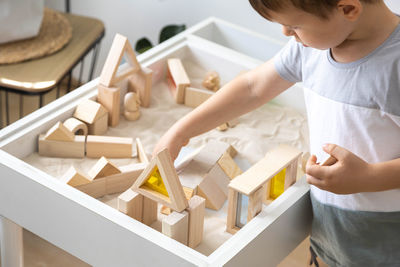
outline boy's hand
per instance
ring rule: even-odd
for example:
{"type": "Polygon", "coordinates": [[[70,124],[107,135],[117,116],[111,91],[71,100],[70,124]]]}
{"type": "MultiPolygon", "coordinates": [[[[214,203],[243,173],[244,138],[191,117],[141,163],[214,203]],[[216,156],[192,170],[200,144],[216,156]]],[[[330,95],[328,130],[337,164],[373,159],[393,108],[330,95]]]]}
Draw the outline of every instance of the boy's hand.
{"type": "Polygon", "coordinates": [[[348,194],[372,191],[368,189],[371,181],[370,177],[372,169],[371,165],[361,159],[349,151],[339,146],[332,144],[328,144],[323,146],[324,151],[337,159],[337,162],[330,166],[322,166],[317,163],[317,159],[315,155],[312,155],[308,161],[306,166],[307,182],[321,189],[338,194],[348,194]]]}
{"type": "Polygon", "coordinates": [[[173,161],[176,159],[180,151],[183,146],[187,145],[188,141],[181,138],[171,129],[165,133],[158,142],[155,147],[152,154],[153,158],[157,153],[166,148],[169,150],[172,160],[173,161]]]}

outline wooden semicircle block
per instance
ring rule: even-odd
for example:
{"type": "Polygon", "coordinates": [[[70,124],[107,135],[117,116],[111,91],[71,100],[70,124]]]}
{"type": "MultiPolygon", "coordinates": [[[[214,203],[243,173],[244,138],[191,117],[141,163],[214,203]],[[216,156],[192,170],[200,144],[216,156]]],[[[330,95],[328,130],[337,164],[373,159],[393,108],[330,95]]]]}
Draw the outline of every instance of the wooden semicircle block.
{"type": "Polygon", "coordinates": [[[176,171],[169,153],[167,149],[157,153],[156,157],[152,159],[146,168],[138,178],[131,189],[155,201],[176,211],[181,212],[188,206],[188,202],[176,171]]]}

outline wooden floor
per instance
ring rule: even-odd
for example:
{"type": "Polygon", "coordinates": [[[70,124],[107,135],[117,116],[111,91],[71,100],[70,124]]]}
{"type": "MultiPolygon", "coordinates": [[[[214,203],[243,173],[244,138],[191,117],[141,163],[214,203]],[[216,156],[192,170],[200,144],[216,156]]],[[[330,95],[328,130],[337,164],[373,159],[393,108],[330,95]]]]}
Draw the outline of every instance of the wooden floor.
{"type": "MultiPolygon", "coordinates": [[[[32,267],[49,267],[58,266],[56,267],[70,266],[83,267],[88,265],[80,260],[28,231],[24,230],[24,258],[25,266],[32,267]]],[[[25,116],[39,108],[39,96],[23,96],[21,101],[17,94],[9,93],[9,103],[10,123],[18,120],[20,111],[20,106],[22,102],[22,116],[25,116]]],[[[277,266],[282,267],[302,267],[306,266],[307,255],[309,247],[308,237],[285,259],[277,266]]],[[[56,89],[46,94],[44,98],[44,104],[47,104],[56,99],[56,89]]],[[[3,110],[3,117],[0,121],[4,122],[3,127],[5,126],[5,95],[2,91],[0,106],[3,110]]],[[[66,93],[66,86],[60,86],[60,97],[66,93]]]]}

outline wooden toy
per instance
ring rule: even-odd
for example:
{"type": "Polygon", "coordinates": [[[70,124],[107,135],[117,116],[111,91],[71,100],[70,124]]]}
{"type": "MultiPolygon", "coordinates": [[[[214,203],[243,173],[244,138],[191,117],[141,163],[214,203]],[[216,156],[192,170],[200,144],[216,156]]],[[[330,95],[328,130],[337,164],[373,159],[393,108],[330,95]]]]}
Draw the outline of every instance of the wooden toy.
{"type": "Polygon", "coordinates": [[[142,222],[143,206],[143,196],[140,194],[130,189],[127,190],[118,197],[118,210],[134,219],[142,222]]]}
{"type": "Polygon", "coordinates": [[[88,129],[87,125],[83,122],[75,118],[69,118],[63,123],[66,128],[76,135],[85,135],[85,137],[88,133],[88,129]]]}
{"type": "Polygon", "coordinates": [[[115,127],[119,124],[120,112],[120,88],[118,87],[108,87],[101,84],[98,85],[98,90],[97,101],[103,105],[108,112],[108,124],[113,127],[115,127]]]}
{"type": "Polygon", "coordinates": [[[285,145],[281,145],[266,154],[267,155],[249,169],[234,179],[229,184],[228,201],[227,232],[234,234],[246,223],[250,221],[254,217],[261,211],[263,200],[269,197],[271,192],[276,191],[274,188],[270,188],[272,183],[268,186],[268,182],[279,174],[284,173],[283,189],[285,190],[295,182],[297,173],[298,161],[302,153],[295,148],[285,145]],[[247,215],[247,219],[244,219],[239,212],[245,207],[246,203],[245,199],[248,199],[247,215]]]}
{"type": "Polygon", "coordinates": [[[88,174],[91,180],[98,178],[109,176],[115,174],[121,173],[117,166],[116,166],[105,158],[106,157],[101,157],[96,163],[89,171],[88,174]]]}
{"type": "Polygon", "coordinates": [[[224,153],[218,161],[218,164],[230,179],[232,179],[241,174],[243,172],[242,171],[233,159],[231,155],[227,152],[225,153],[224,153]]]}
{"type": "Polygon", "coordinates": [[[74,133],[72,132],[67,128],[61,122],[57,122],[53,127],[48,130],[44,137],[45,140],[64,141],[74,142],[74,133]]]}
{"type": "Polygon", "coordinates": [[[137,192],[176,211],[180,212],[186,208],[188,204],[183,190],[168,150],[165,149],[160,152],[153,158],[140,176],[133,185],[132,189],[137,192]]]}
{"type": "Polygon", "coordinates": [[[40,156],[54,157],[75,158],[83,158],[85,155],[85,141],[86,137],[80,135],[74,136],[73,141],[63,141],[49,140],[45,140],[45,135],[39,135],[38,142],[38,152],[40,156]]]}
{"type": "Polygon", "coordinates": [[[140,105],[140,100],[138,94],[133,92],[129,92],[125,95],[124,100],[124,115],[127,120],[133,121],[138,119],[140,115],[139,107],[140,105]]]}
{"type": "Polygon", "coordinates": [[[184,99],[184,103],[185,105],[190,107],[195,108],[204,102],[214,94],[215,93],[208,90],[200,89],[188,86],[185,90],[184,99]]]}
{"type": "Polygon", "coordinates": [[[147,225],[150,225],[157,220],[157,215],[158,207],[157,202],[143,195],[143,205],[142,218],[142,222],[147,225]]]}
{"type": "Polygon", "coordinates": [[[140,139],[138,138],[136,138],[136,142],[137,156],[139,160],[139,162],[145,163],[149,163],[149,160],[147,156],[142,143],[140,139]]]}
{"type": "Polygon", "coordinates": [[[140,105],[144,107],[149,107],[150,105],[151,96],[152,80],[153,72],[150,68],[143,67],[138,71],[133,74],[129,77],[128,78],[128,91],[132,92],[136,92],[139,96],[140,100],[140,105]]]}
{"type": "Polygon", "coordinates": [[[216,128],[217,130],[221,131],[225,131],[229,128],[233,128],[239,123],[239,119],[237,118],[234,119],[228,122],[222,124],[216,128]]]}
{"type": "Polygon", "coordinates": [[[100,84],[106,87],[111,87],[120,81],[124,79],[130,75],[140,70],[140,66],[136,58],[136,56],[131,46],[129,41],[126,37],[119,34],[116,34],[104,65],[100,77],[100,84]],[[118,68],[125,53],[127,61],[129,64],[129,68],[124,71],[123,73],[117,74],[118,68]]]}
{"type": "Polygon", "coordinates": [[[110,158],[131,158],[132,154],[133,138],[121,137],[102,136],[88,135],[86,143],[86,149],[87,157],[95,158],[99,158],[103,156],[110,158]]]}
{"type": "Polygon", "coordinates": [[[100,104],[92,100],[88,99],[81,102],[77,107],[73,115],[76,118],[84,122],[88,125],[88,134],[95,135],[99,135],[103,134],[107,131],[108,127],[108,113],[106,109],[100,104]]]}
{"type": "Polygon", "coordinates": [[[198,246],[202,240],[203,236],[204,223],[205,209],[205,199],[198,196],[193,196],[189,201],[189,205],[187,209],[189,216],[189,224],[188,247],[194,248],[198,246]]]}
{"type": "Polygon", "coordinates": [[[162,221],[162,233],[175,240],[187,246],[188,242],[189,219],[189,213],[186,211],[184,211],[180,213],[176,212],[173,212],[164,219],[162,221]]]}
{"type": "Polygon", "coordinates": [[[203,80],[202,85],[207,89],[215,92],[216,91],[220,88],[220,79],[219,74],[215,71],[211,71],[207,73],[206,74],[203,80]]]}
{"type": "Polygon", "coordinates": [[[228,128],[228,124],[226,123],[224,123],[222,124],[216,128],[217,130],[222,131],[226,131],[228,128]]]}
{"type": "MultiPolygon", "coordinates": [[[[183,186],[184,193],[187,200],[190,200],[194,195],[194,190],[190,188],[184,187],[183,186]]],[[[162,206],[160,212],[166,215],[167,215],[171,214],[172,210],[168,207],[164,206],[162,206]]]]}
{"type": "MultiPolygon", "coordinates": [[[[210,140],[186,165],[179,174],[183,186],[190,188],[198,195],[206,199],[206,207],[212,209],[217,210],[221,208],[227,198],[228,185],[232,176],[236,175],[232,172],[239,172],[239,169],[233,159],[228,163],[230,164],[229,168],[235,171],[228,170],[229,176],[219,164],[220,159],[223,158],[223,154],[227,154],[231,157],[237,153],[236,150],[226,143],[214,140],[210,140]]],[[[226,159],[222,159],[222,164],[225,164],[224,168],[228,169],[226,159]]]]}
{"type": "Polygon", "coordinates": [[[176,102],[180,104],[184,103],[185,96],[185,88],[189,86],[190,86],[190,81],[186,72],[183,66],[182,61],[178,58],[170,58],[172,59],[168,59],[167,64],[167,80],[169,87],[176,102]]]}
{"type": "Polygon", "coordinates": [[[72,165],[69,170],[59,179],[63,182],[74,187],[90,183],[91,182],[90,178],[86,176],[80,172],[76,170],[72,165]]]}
{"type": "Polygon", "coordinates": [[[124,192],[129,189],[146,167],[146,164],[140,163],[131,164],[119,167],[120,173],[115,174],[92,180],[91,183],[75,187],[79,190],[95,198],[103,197],[104,195],[124,192]]]}

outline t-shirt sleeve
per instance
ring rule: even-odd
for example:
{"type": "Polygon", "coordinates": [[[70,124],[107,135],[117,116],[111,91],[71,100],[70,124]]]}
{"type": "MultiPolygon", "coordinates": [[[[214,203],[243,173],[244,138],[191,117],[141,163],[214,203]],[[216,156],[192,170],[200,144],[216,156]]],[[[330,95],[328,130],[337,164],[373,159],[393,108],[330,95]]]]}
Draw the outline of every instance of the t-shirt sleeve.
{"type": "Polygon", "coordinates": [[[301,45],[292,38],[273,59],[275,68],[279,75],[286,80],[292,82],[302,82],[302,59],[301,54],[302,50],[301,45]]]}

